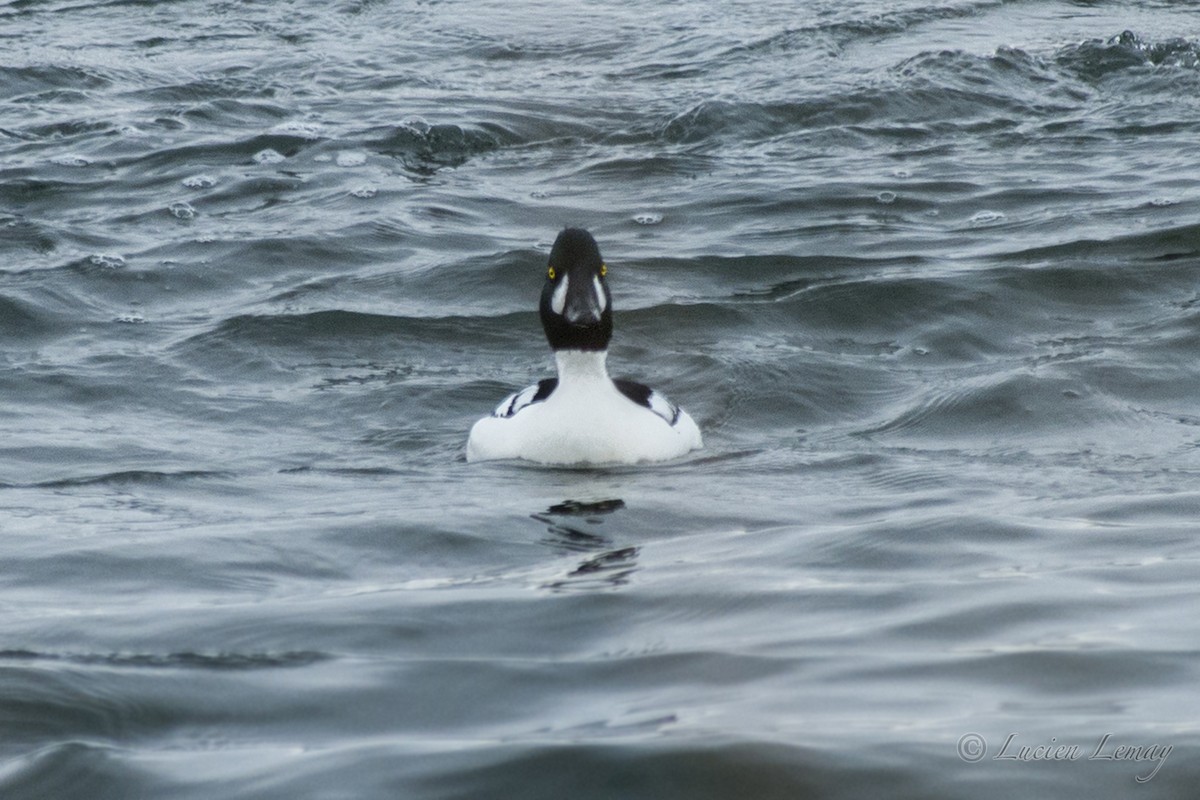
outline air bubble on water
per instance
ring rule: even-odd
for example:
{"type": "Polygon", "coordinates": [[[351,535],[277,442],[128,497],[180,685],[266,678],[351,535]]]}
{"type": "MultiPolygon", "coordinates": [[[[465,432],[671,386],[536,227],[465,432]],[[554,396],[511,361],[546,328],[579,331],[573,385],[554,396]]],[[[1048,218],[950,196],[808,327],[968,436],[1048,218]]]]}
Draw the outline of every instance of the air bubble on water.
{"type": "Polygon", "coordinates": [[[118,269],[123,268],[126,264],[126,259],[122,256],[118,254],[93,254],[88,259],[91,265],[106,269],[118,269]]]}
{"type": "Polygon", "coordinates": [[[912,172],[908,169],[904,168],[899,168],[893,171],[893,176],[900,179],[906,179],[912,176],[912,172]]]}
{"type": "Polygon", "coordinates": [[[361,199],[367,199],[375,197],[378,191],[377,187],[369,185],[363,185],[352,190],[350,193],[353,197],[361,199]]]}
{"type": "Polygon", "coordinates": [[[256,153],[253,157],[255,163],[267,165],[280,163],[287,159],[285,156],[272,148],[267,148],[256,153]]]}
{"type": "Polygon", "coordinates": [[[1001,212],[989,210],[982,210],[971,216],[969,220],[969,224],[975,227],[980,227],[995,224],[1004,220],[1007,217],[1001,212]]]}
{"type": "Polygon", "coordinates": [[[210,188],[216,185],[217,179],[211,175],[205,174],[197,174],[183,179],[182,183],[185,187],[193,189],[199,189],[210,188]]]}
{"type": "Polygon", "coordinates": [[[883,190],[876,197],[877,202],[881,204],[891,204],[895,202],[897,198],[897,194],[895,192],[888,190],[883,190]]]}
{"type": "Polygon", "coordinates": [[[663,216],[661,213],[647,212],[636,214],[633,218],[636,223],[642,225],[656,225],[662,222],[663,216]]]}
{"type": "Polygon", "coordinates": [[[76,154],[67,154],[51,158],[51,162],[59,166],[76,167],[82,167],[89,166],[92,162],[89,158],[76,154]]]}
{"type": "Polygon", "coordinates": [[[367,153],[360,151],[344,151],[338,153],[336,157],[336,164],[341,167],[356,167],[365,164],[367,160],[367,153]]]}
{"type": "Polygon", "coordinates": [[[275,126],[270,132],[285,135],[296,136],[309,140],[315,140],[321,138],[322,133],[320,125],[313,123],[309,123],[294,121],[288,121],[275,126]]]}
{"type": "Polygon", "coordinates": [[[188,202],[180,202],[172,203],[169,207],[170,213],[178,219],[185,220],[190,220],[195,218],[198,212],[188,202]]]}
{"type": "Polygon", "coordinates": [[[121,315],[116,318],[115,322],[123,324],[145,324],[147,321],[144,316],[136,312],[132,312],[130,313],[121,315]]]}
{"type": "Polygon", "coordinates": [[[421,135],[427,134],[431,128],[430,124],[423,118],[419,116],[413,116],[405,119],[400,122],[400,127],[410,130],[421,135]]]}

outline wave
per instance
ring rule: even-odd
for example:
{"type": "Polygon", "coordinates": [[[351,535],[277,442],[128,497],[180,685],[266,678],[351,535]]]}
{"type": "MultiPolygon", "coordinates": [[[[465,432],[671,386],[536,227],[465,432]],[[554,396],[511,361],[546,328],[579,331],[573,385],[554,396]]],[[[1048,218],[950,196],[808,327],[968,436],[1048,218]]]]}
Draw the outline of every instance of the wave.
{"type": "Polygon", "coordinates": [[[198,480],[221,479],[229,478],[231,474],[224,472],[200,470],[187,470],[171,472],[148,470],[124,470],[100,474],[50,480],[29,484],[6,484],[7,488],[66,489],[98,485],[131,485],[146,486],[163,485],[198,480]]]}
{"type": "Polygon", "coordinates": [[[1127,30],[1107,39],[1091,39],[1062,48],[1055,56],[1056,62],[1084,80],[1092,82],[1100,81],[1114,74],[1144,67],[1170,67],[1193,70],[1200,69],[1200,44],[1180,38],[1157,42],[1147,42],[1132,31],[1127,30]]]}
{"type": "Polygon", "coordinates": [[[1001,262],[1016,261],[1030,263],[1053,263],[1097,259],[1110,262],[1114,261],[1163,262],[1200,258],[1200,223],[1189,222],[1136,233],[1121,233],[1106,239],[1081,239],[1025,249],[1018,249],[995,255],[993,259],[1001,262]]]}
{"type": "Polygon", "coordinates": [[[434,172],[444,167],[459,167],[475,156],[495,150],[504,145],[517,143],[517,138],[510,131],[496,124],[483,124],[477,127],[466,127],[456,124],[432,124],[411,122],[364,135],[364,144],[380,153],[397,159],[408,169],[424,174],[434,172]]]}
{"type": "Polygon", "coordinates": [[[784,53],[815,51],[824,55],[837,55],[856,42],[904,34],[914,28],[945,20],[962,19],[980,15],[1006,4],[1003,0],[983,0],[979,1],[923,6],[858,16],[860,9],[847,6],[847,17],[787,28],[713,51],[697,46],[691,60],[644,64],[613,74],[623,78],[665,80],[698,77],[741,61],[757,61],[784,53]]]}
{"type": "MultiPolygon", "coordinates": [[[[890,87],[863,87],[839,94],[792,101],[760,102],[705,100],[665,121],[654,137],[673,144],[693,144],[710,141],[762,142],[799,132],[848,128],[848,132],[892,138],[917,138],[926,136],[935,129],[960,129],[983,120],[1067,110],[1070,91],[1061,103],[1048,105],[1045,93],[1018,91],[1011,85],[982,85],[969,88],[927,79],[915,80],[910,75],[904,84],[890,87]]],[[[929,66],[929,57],[901,69],[916,70],[929,66]]],[[[940,68],[946,60],[959,60],[959,54],[934,57],[940,68]]]]}
{"type": "Polygon", "coordinates": [[[8,339],[28,339],[40,336],[59,328],[44,310],[31,302],[10,296],[0,295],[0,335],[8,339]]]}
{"type": "Polygon", "coordinates": [[[46,64],[16,67],[12,66],[0,66],[0,99],[8,101],[28,101],[27,95],[39,95],[45,92],[55,92],[74,91],[83,92],[100,90],[111,86],[111,81],[94,71],[74,66],[46,64]]]}
{"type": "MultiPolygon", "coordinates": [[[[1051,121],[1083,108],[1092,96],[1094,83],[1112,74],[1140,67],[1177,68],[1195,72],[1200,60],[1200,44],[1180,39],[1150,44],[1129,32],[1104,40],[1093,40],[1066,47],[1053,54],[1040,55],[1013,47],[1002,47],[992,54],[983,56],[956,50],[923,52],[894,65],[887,74],[835,92],[787,100],[757,101],[710,98],[671,116],[654,131],[655,138],[674,144],[694,144],[709,141],[764,141],[800,131],[834,128],[861,129],[865,134],[918,136],[942,130],[976,130],[980,122],[1051,121]]],[[[925,17],[922,11],[912,11],[891,22],[863,21],[847,24],[871,37],[925,17]]],[[[1168,94],[1175,88],[1167,75],[1159,87],[1168,94]]],[[[982,7],[955,9],[952,14],[973,14],[982,7]]],[[[1140,87],[1139,92],[1153,94],[1153,87],[1140,87]]]]}
{"type": "Polygon", "coordinates": [[[224,139],[158,149],[116,161],[116,166],[156,170],[185,167],[193,169],[226,165],[249,164],[261,153],[274,152],[286,158],[292,158],[307,148],[316,145],[320,140],[301,133],[275,132],[265,132],[238,139],[224,139]]]}
{"type": "Polygon", "coordinates": [[[292,651],[276,653],[237,653],[233,652],[205,653],[188,651],[165,653],[78,653],[50,652],[16,649],[0,650],[0,663],[7,662],[23,663],[54,662],[68,664],[122,668],[158,669],[249,670],[301,667],[331,659],[331,654],[316,651],[292,651]]]}
{"type": "Polygon", "coordinates": [[[472,329],[479,324],[472,317],[403,317],[367,312],[333,309],[296,314],[249,314],[232,317],[221,322],[213,329],[190,338],[183,344],[183,348],[214,341],[237,342],[272,345],[302,345],[305,341],[339,339],[345,337],[407,337],[444,342],[473,341],[472,329]]]}

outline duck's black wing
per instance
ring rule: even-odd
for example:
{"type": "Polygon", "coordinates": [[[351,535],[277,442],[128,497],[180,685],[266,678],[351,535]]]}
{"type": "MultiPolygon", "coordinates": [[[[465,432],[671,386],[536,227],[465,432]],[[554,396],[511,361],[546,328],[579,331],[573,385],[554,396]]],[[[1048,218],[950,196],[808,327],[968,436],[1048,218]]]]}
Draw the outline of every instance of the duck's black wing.
{"type": "Polygon", "coordinates": [[[621,393],[630,400],[649,409],[673,426],[680,419],[680,409],[664,395],[645,385],[638,382],[626,379],[615,379],[614,384],[621,393]]]}
{"type": "Polygon", "coordinates": [[[535,403],[545,401],[557,387],[558,378],[547,378],[507,397],[496,408],[491,416],[499,418],[508,418],[512,417],[525,408],[535,403]]]}

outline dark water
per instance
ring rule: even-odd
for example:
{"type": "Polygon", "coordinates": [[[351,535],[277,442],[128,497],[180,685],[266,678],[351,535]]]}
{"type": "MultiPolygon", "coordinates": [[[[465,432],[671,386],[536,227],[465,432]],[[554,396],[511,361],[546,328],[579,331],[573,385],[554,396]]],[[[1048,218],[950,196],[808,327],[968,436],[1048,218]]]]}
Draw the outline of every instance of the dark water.
{"type": "Polygon", "coordinates": [[[1200,5],[1175,2],[1049,2],[471,3],[20,1],[0,3],[0,790],[2,798],[397,798],[1195,797],[1200,770],[1200,5]],[[687,407],[705,431],[707,450],[665,467],[554,471],[462,460],[467,429],[506,393],[550,373],[534,308],[549,242],[566,223],[591,227],[606,254],[617,313],[613,370],[654,384],[687,407]]]}

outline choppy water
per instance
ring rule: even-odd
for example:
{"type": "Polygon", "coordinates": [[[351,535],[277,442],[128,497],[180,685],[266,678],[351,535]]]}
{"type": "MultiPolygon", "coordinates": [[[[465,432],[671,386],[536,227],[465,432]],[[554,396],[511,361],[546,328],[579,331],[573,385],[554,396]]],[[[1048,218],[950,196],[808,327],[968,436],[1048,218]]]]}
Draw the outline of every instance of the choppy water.
{"type": "Polygon", "coordinates": [[[0,797],[421,798],[1192,797],[1200,779],[1200,361],[1200,6],[1173,2],[1030,2],[476,3],[15,0],[0,7],[0,797]],[[534,308],[549,242],[565,223],[591,227],[606,254],[617,313],[612,368],[666,390],[701,422],[707,450],[666,467],[568,471],[463,462],[466,430],[507,392],[550,373],[534,308]]]}

